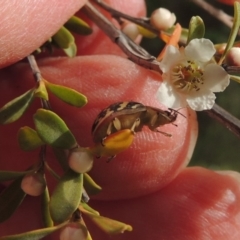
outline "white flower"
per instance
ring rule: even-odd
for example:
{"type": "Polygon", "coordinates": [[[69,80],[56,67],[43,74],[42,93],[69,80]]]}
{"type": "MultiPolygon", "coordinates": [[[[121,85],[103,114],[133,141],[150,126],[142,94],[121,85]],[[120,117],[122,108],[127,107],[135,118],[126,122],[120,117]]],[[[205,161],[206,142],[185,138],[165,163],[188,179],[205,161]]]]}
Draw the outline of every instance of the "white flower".
{"type": "Polygon", "coordinates": [[[212,58],[216,51],[213,44],[210,40],[201,38],[203,39],[192,39],[186,47],[179,50],[173,46],[169,46],[166,48],[166,52],[163,59],[160,63],[160,67],[163,73],[163,82],[157,92],[157,97],[159,101],[168,107],[175,108],[186,107],[188,104],[193,110],[198,111],[209,109],[211,109],[214,104],[216,98],[214,92],[222,92],[229,85],[230,77],[223,68],[215,63],[212,58]]]}

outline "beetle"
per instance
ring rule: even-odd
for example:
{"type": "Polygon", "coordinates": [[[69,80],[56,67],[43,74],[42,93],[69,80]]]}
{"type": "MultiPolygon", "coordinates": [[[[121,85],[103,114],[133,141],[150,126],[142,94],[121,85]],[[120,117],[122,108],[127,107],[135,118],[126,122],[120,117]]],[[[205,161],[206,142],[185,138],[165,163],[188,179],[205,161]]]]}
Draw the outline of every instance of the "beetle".
{"type": "Polygon", "coordinates": [[[125,102],[119,102],[112,104],[100,112],[94,122],[92,126],[92,130],[93,142],[97,143],[101,142],[104,147],[104,139],[111,134],[123,129],[131,129],[135,132],[138,132],[142,130],[143,126],[147,126],[151,130],[155,132],[160,132],[166,136],[170,136],[172,135],[161,131],[157,129],[158,127],[166,124],[173,123],[177,118],[179,112],[173,109],[163,110],[154,107],[146,106],[141,103],[132,101],[127,101],[125,102]]]}

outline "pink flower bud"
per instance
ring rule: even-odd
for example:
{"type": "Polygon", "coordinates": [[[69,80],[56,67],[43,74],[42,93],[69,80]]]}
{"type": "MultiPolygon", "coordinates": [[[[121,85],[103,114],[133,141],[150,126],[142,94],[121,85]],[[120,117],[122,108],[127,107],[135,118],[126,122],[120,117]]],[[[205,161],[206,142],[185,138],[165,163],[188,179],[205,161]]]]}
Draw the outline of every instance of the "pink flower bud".
{"type": "Polygon", "coordinates": [[[88,171],[92,168],[94,157],[87,149],[81,148],[71,152],[68,158],[69,163],[69,167],[76,172],[80,173],[84,173],[88,171]]]}
{"type": "Polygon", "coordinates": [[[71,223],[62,229],[62,230],[60,234],[60,240],[83,240],[87,239],[87,230],[83,228],[83,226],[78,223],[71,223]]]}
{"type": "Polygon", "coordinates": [[[38,196],[42,194],[45,189],[46,185],[45,179],[41,173],[34,173],[26,175],[25,175],[23,179],[22,178],[21,186],[22,190],[27,194],[33,196],[38,196]]]}
{"type": "Polygon", "coordinates": [[[134,23],[129,22],[125,22],[122,26],[121,28],[123,33],[125,33],[128,37],[134,41],[138,36],[139,35],[139,31],[137,25],[134,23]]]}
{"type": "Polygon", "coordinates": [[[240,48],[236,47],[232,47],[234,48],[231,48],[228,52],[226,56],[226,60],[225,58],[227,64],[231,66],[240,66],[240,48]]]}

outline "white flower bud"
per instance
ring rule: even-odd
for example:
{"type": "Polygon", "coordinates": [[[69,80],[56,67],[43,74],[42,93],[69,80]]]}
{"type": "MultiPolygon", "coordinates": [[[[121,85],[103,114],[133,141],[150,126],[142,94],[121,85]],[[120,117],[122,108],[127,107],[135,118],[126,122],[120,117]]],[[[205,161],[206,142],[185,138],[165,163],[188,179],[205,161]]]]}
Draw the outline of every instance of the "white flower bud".
{"type": "Polygon", "coordinates": [[[162,8],[158,8],[160,9],[156,9],[151,15],[150,19],[150,23],[155,27],[160,30],[165,30],[171,27],[172,27],[176,20],[176,18],[175,14],[171,13],[168,9],[162,8]]]}
{"type": "Polygon", "coordinates": [[[234,47],[232,48],[228,51],[228,52],[226,56],[226,60],[225,58],[227,64],[231,66],[240,66],[240,48],[238,47],[234,47]]]}
{"type": "Polygon", "coordinates": [[[92,167],[94,158],[92,154],[86,149],[82,148],[80,148],[71,152],[68,158],[69,167],[76,172],[80,173],[84,173],[90,171],[92,167]]]}
{"type": "Polygon", "coordinates": [[[35,173],[31,174],[25,175],[23,179],[22,178],[21,186],[22,190],[27,194],[33,196],[38,196],[42,194],[45,189],[46,185],[46,182],[42,174],[40,173],[35,173]]]}
{"type": "Polygon", "coordinates": [[[62,229],[62,230],[60,234],[60,240],[83,240],[87,239],[87,234],[86,229],[83,229],[80,224],[76,223],[71,223],[62,229]]]}
{"type": "Polygon", "coordinates": [[[128,36],[128,37],[134,41],[138,36],[139,35],[139,31],[137,25],[134,23],[129,22],[125,22],[121,27],[122,32],[128,36]]]}

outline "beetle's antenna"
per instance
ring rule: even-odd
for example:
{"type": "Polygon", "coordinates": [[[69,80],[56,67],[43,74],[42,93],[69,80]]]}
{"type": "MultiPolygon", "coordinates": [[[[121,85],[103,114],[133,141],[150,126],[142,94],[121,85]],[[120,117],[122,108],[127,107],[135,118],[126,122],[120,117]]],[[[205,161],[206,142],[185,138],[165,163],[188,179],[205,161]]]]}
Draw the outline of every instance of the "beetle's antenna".
{"type": "Polygon", "coordinates": [[[178,114],[184,117],[185,118],[187,117],[178,111],[184,108],[180,108],[176,110],[171,108],[168,108],[170,111],[178,114]]]}

